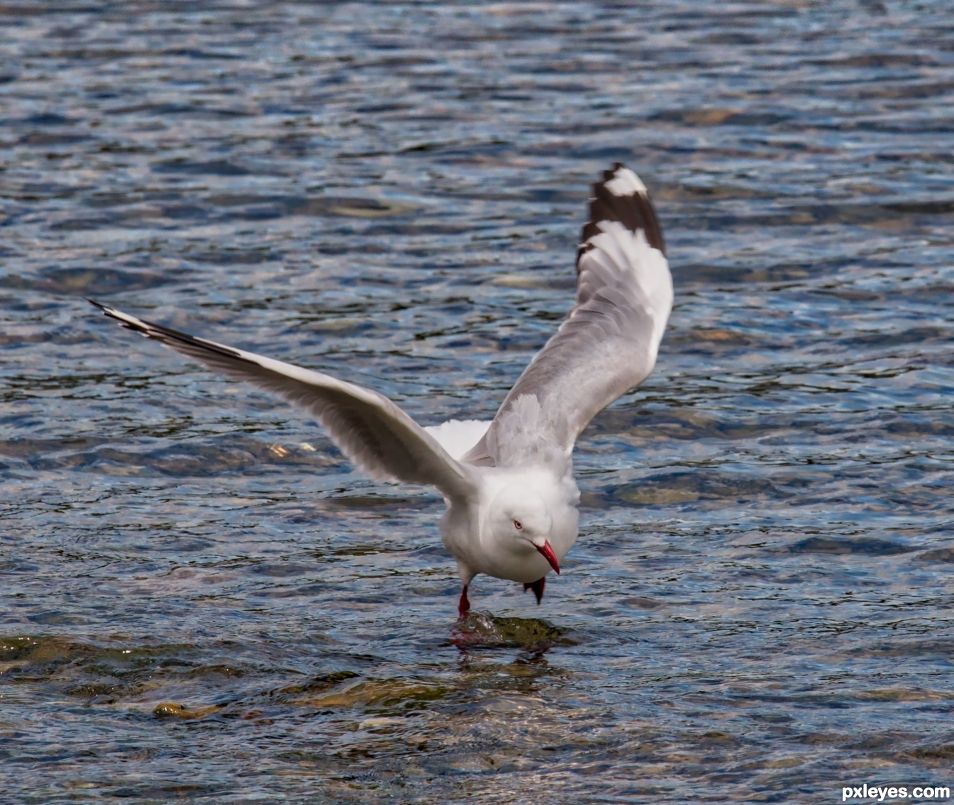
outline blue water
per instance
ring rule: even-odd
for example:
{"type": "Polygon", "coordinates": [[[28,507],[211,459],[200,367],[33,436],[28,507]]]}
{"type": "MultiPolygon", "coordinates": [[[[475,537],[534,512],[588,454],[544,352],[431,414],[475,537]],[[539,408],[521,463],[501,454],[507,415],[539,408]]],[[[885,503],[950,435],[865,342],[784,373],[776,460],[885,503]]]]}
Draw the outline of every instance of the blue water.
{"type": "Polygon", "coordinates": [[[64,3],[0,6],[0,801],[36,803],[191,800],[197,802],[836,802],[847,784],[954,785],[954,535],[951,329],[954,316],[954,18],[946,1],[508,4],[64,3]],[[430,490],[369,482],[353,471],[308,417],[257,391],[214,375],[107,322],[82,300],[87,295],[183,329],[330,372],[385,392],[426,425],[451,416],[488,417],[572,302],[574,253],[591,181],[616,159],[635,167],[653,193],[668,243],[677,301],[653,377],[594,421],[575,452],[583,499],[581,538],[539,607],[513,583],[477,578],[472,645],[455,646],[457,575],[438,538],[439,497],[430,490]]]}

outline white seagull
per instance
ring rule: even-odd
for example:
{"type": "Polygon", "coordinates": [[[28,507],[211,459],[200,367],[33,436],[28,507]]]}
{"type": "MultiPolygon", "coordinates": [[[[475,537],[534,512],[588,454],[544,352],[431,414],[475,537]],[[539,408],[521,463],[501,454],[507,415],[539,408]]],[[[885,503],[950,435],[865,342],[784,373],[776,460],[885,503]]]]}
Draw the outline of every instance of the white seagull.
{"type": "Polygon", "coordinates": [[[227,375],[248,381],[312,412],[344,455],[374,479],[434,485],[443,495],[447,507],[440,523],[443,543],[456,559],[462,584],[458,616],[465,618],[469,610],[468,587],[478,573],[519,582],[533,591],[539,605],[549,570],[560,573],[560,562],[577,539],[579,491],[573,477],[571,455],[577,438],[597,412],[644,381],[653,368],[674,299],[662,232],[645,186],[635,173],[617,162],[595,185],[576,258],[577,282],[576,303],[558,329],[518,378],[491,422],[453,420],[434,427],[422,427],[392,401],[378,392],[324,374],[150,323],[106,305],[88,300],[121,324],[227,375]]]}

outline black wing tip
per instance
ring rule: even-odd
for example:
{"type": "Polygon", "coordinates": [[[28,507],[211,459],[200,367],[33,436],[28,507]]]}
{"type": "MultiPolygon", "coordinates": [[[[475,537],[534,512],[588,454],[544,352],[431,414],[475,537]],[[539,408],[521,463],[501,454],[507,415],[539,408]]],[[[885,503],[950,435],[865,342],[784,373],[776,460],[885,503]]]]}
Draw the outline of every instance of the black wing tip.
{"type": "Polygon", "coordinates": [[[593,185],[593,194],[589,207],[589,218],[582,230],[577,260],[592,247],[588,240],[600,233],[599,222],[608,221],[618,221],[634,233],[642,229],[649,245],[666,255],[666,249],[661,227],[647,189],[638,176],[621,162],[615,162],[611,168],[603,171],[601,180],[593,185]]]}
{"type": "Polygon", "coordinates": [[[84,297],[86,301],[101,311],[104,315],[117,321],[125,326],[130,326],[130,323],[123,318],[123,314],[115,308],[111,306],[97,301],[88,297],[84,297]]]}
{"type": "Polygon", "coordinates": [[[215,343],[163,325],[141,319],[91,299],[85,299],[125,328],[157,341],[165,345],[191,348],[200,352],[210,353],[255,365],[256,361],[249,359],[233,348],[215,343]]]}
{"type": "Polygon", "coordinates": [[[127,314],[123,314],[115,308],[95,300],[88,297],[84,297],[86,301],[98,309],[106,316],[112,319],[118,323],[123,327],[147,336],[153,337],[150,332],[151,324],[127,314]]]}

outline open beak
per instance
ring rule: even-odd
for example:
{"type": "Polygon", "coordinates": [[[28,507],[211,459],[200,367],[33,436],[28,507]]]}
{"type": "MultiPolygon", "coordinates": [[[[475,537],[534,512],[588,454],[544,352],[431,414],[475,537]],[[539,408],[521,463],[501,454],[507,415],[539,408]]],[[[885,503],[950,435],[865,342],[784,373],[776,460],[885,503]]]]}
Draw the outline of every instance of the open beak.
{"type": "Polygon", "coordinates": [[[558,574],[560,574],[559,562],[549,541],[544,541],[543,545],[533,545],[536,549],[548,562],[554,571],[558,574]]]}

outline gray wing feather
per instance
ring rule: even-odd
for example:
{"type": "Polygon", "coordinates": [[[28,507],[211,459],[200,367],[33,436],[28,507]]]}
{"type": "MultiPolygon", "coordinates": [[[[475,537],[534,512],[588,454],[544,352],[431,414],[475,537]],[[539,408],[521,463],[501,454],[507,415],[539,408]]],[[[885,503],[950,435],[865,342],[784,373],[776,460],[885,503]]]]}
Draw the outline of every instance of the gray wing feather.
{"type": "Polygon", "coordinates": [[[633,172],[617,163],[596,185],[577,258],[577,303],[557,331],[527,367],[508,394],[483,439],[464,457],[466,461],[480,465],[512,465],[569,456],[577,437],[596,414],[627,391],[642,383],[652,370],[672,304],[672,284],[660,227],[644,185],[633,172]]]}
{"type": "Polygon", "coordinates": [[[106,314],[124,325],[220,372],[252,383],[306,409],[316,417],[345,456],[373,478],[434,485],[448,496],[468,495],[472,484],[467,469],[450,457],[432,436],[419,426],[393,402],[379,393],[317,372],[197,337],[149,322],[102,304],[89,300],[106,314]]]}

